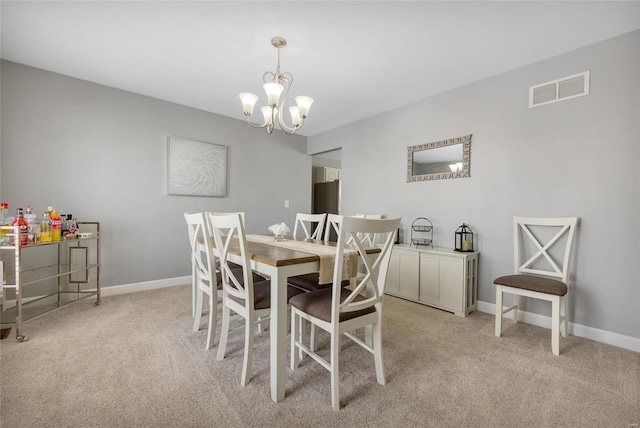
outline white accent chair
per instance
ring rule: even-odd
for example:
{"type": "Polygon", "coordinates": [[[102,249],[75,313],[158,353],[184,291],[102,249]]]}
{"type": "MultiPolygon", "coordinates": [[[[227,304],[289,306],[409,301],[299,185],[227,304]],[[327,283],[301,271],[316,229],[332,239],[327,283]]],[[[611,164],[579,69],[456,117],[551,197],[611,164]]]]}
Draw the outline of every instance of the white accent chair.
{"type": "Polygon", "coordinates": [[[309,239],[321,239],[324,228],[324,224],[326,219],[326,213],[318,214],[311,214],[297,213],[293,233],[294,238],[298,237],[297,233],[299,228],[301,229],[304,234],[304,238],[309,239]],[[315,229],[314,227],[314,223],[316,223],[315,229]]]}
{"type": "Polygon", "coordinates": [[[294,371],[300,363],[300,351],[308,355],[331,372],[331,401],[333,409],[337,411],[340,407],[339,394],[339,365],[340,339],[343,334],[373,354],[375,363],[378,384],[386,384],[383,361],[382,342],[382,307],[386,277],[395,234],[400,222],[400,218],[379,220],[350,217],[343,217],[338,239],[332,288],[328,289],[299,294],[290,298],[291,312],[291,367],[294,371]],[[382,249],[375,259],[363,258],[368,273],[352,291],[341,286],[341,276],[345,246],[348,239],[353,237],[353,244],[362,255],[366,246],[358,236],[361,234],[374,233],[384,237],[382,249]],[[330,361],[326,360],[304,343],[301,333],[301,320],[305,320],[331,334],[330,361]],[[371,325],[373,329],[372,342],[370,346],[350,332],[371,325]],[[367,295],[363,295],[366,289],[367,295]]]}
{"type": "Polygon", "coordinates": [[[192,271],[192,282],[193,290],[192,309],[194,318],[193,331],[198,331],[200,326],[200,320],[202,315],[203,301],[204,294],[208,295],[209,305],[208,330],[207,334],[206,349],[211,349],[213,342],[212,338],[215,333],[217,322],[217,278],[214,266],[214,257],[211,237],[204,213],[184,213],[184,217],[187,224],[191,249],[192,271]]]}
{"type": "MultiPolygon", "coordinates": [[[[209,221],[220,263],[220,273],[222,280],[222,324],[217,356],[218,360],[224,360],[229,332],[231,311],[236,313],[245,319],[245,340],[243,366],[241,378],[241,385],[246,386],[250,379],[253,351],[254,328],[257,320],[268,318],[270,314],[271,292],[271,285],[270,280],[255,281],[252,273],[243,220],[240,213],[226,215],[209,215],[209,221]],[[231,267],[229,257],[232,242],[237,243],[240,256],[241,275],[231,267]]],[[[303,291],[288,286],[288,298],[303,291]]]]}
{"type": "MultiPolygon", "coordinates": [[[[374,247],[376,244],[376,238],[375,234],[362,234],[364,235],[360,235],[360,237],[367,246],[374,247]]],[[[382,219],[382,214],[358,214],[358,213],[354,216],[360,218],[373,219],[382,219]]]]}
{"type": "Polygon", "coordinates": [[[535,298],[551,302],[552,332],[552,353],[559,356],[559,336],[568,337],[568,312],[570,265],[575,231],[578,217],[556,218],[536,218],[515,216],[514,221],[514,274],[500,277],[494,280],[496,287],[496,303],[495,336],[502,336],[502,316],[513,309],[513,321],[518,323],[518,308],[520,304],[520,296],[535,298]],[[505,309],[503,305],[503,293],[508,293],[514,295],[514,305],[505,309]]]}
{"type": "Polygon", "coordinates": [[[327,244],[330,240],[331,231],[334,231],[338,237],[340,226],[342,221],[343,215],[331,214],[327,214],[326,225],[324,235],[324,243],[327,244]]]}
{"type": "MultiPolygon", "coordinates": [[[[288,278],[288,284],[291,286],[296,287],[306,292],[310,292],[330,288],[333,283],[321,284],[319,282],[319,273],[316,272],[293,276],[288,278]]],[[[324,243],[327,244],[330,242],[330,236],[332,229],[338,236],[343,216],[334,214],[327,214],[324,236],[324,243]]],[[[315,325],[311,324],[311,339],[310,346],[312,350],[316,351],[317,332],[315,325]]],[[[304,322],[303,322],[301,327],[302,335],[301,340],[303,340],[306,329],[304,322]]],[[[350,286],[350,281],[346,279],[340,284],[344,287],[350,286]]],[[[300,353],[301,358],[304,356],[300,353]]]]}
{"type": "MultiPolygon", "coordinates": [[[[319,272],[310,273],[294,276],[288,278],[288,283],[305,291],[315,291],[317,290],[331,287],[331,283],[325,284],[319,284],[319,272]]],[[[330,233],[332,229],[338,234],[339,232],[342,216],[328,213],[326,223],[326,229],[324,233],[324,243],[328,245],[330,233]]],[[[348,286],[349,280],[343,281],[343,286],[348,286]]]]}
{"type": "MultiPolygon", "coordinates": [[[[237,214],[234,212],[206,212],[205,215],[207,220],[207,224],[209,228],[212,239],[213,241],[213,233],[211,232],[211,228],[209,218],[212,215],[216,216],[220,215],[224,215],[237,214]]],[[[245,221],[245,212],[237,212],[241,217],[244,227],[245,221]]],[[[241,266],[231,262],[232,263],[229,263],[232,268],[232,269],[236,269],[241,268],[241,266]]],[[[216,262],[216,269],[219,273],[219,262],[216,262]]],[[[219,284],[220,286],[220,280],[218,280],[219,284]]]]}

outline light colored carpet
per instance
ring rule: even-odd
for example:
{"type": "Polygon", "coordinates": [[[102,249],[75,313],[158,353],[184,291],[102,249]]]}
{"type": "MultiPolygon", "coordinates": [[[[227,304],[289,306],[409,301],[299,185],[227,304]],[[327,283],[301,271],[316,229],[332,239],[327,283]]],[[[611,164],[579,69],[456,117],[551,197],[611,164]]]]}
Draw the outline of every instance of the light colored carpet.
{"type": "MultiPolygon", "coordinates": [[[[101,306],[94,308],[92,300],[81,301],[27,322],[23,328],[29,340],[23,343],[15,342],[15,332],[0,343],[1,389],[0,427],[201,427],[222,426],[245,427],[334,427],[339,426],[386,427],[622,427],[640,423],[640,354],[576,337],[561,338],[561,356],[551,355],[549,330],[507,321],[503,338],[494,337],[494,316],[477,312],[464,319],[442,311],[386,296],[384,320],[384,349],[387,385],[376,384],[373,356],[355,345],[345,342],[340,362],[342,410],[334,412],[331,407],[329,371],[307,358],[296,371],[287,370],[286,399],[280,403],[270,401],[268,333],[258,336],[251,383],[246,387],[240,386],[243,336],[241,329],[231,335],[225,361],[215,360],[216,348],[205,351],[205,330],[191,332],[190,287],[184,286],[104,298],[101,306]]],[[[327,336],[320,335],[321,348],[327,348],[327,336]]]]}

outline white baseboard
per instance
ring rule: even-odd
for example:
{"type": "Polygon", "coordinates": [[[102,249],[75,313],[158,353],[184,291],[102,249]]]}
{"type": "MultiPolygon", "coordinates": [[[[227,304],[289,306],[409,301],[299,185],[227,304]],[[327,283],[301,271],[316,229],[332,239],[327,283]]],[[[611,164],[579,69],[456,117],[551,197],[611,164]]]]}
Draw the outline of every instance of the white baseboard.
{"type": "MultiPolygon", "coordinates": [[[[191,283],[191,276],[183,276],[185,277],[180,277],[158,280],[114,286],[104,287],[101,288],[101,297],[112,296],[150,290],[158,289],[175,286],[183,285],[191,283]]],[[[4,310],[12,308],[16,306],[16,300],[14,299],[4,301],[4,310]]],[[[23,298],[23,304],[46,297],[45,295],[23,298]]],[[[90,292],[96,292],[95,288],[91,289],[83,289],[83,291],[90,292]]]]}
{"type": "Polygon", "coordinates": [[[114,286],[104,287],[101,288],[101,296],[105,297],[131,293],[175,286],[189,284],[191,283],[191,276],[180,277],[172,278],[150,281],[128,284],[114,286]]]}
{"type": "MultiPolygon", "coordinates": [[[[637,352],[640,352],[640,338],[637,338],[574,323],[569,322],[569,333],[576,336],[615,346],[637,352]]],[[[527,312],[518,310],[520,321],[528,324],[551,329],[551,318],[547,316],[527,312]]],[[[481,301],[477,301],[477,309],[478,311],[495,315],[495,304],[481,301]]],[[[503,317],[513,319],[513,312],[510,312],[503,317]]]]}

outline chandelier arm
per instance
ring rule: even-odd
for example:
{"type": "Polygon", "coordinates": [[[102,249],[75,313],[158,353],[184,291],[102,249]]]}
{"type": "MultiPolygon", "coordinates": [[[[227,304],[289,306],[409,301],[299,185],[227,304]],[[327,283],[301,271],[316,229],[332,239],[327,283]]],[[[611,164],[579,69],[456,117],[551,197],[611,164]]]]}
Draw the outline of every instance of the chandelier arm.
{"type": "Polygon", "coordinates": [[[264,128],[268,126],[268,124],[258,124],[250,121],[248,116],[246,119],[246,122],[250,125],[255,128],[264,128]]]}
{"type": "Polygon", "coordinates": [[[287,83],[285,91],[284,96],[281,96],[280,101],[279,109],[280,113],[278,117],[278,121],[281,128],[287,135],[291,135],[295,134],[302,124],[297,127],[290,127],[285,124],[283,119],[285,108],[285,102],[289,92],[289,90],[293,82],[293,75],[287,72],[281,74],[282,81],[287,83]]]}
{"type": "Polygon", "coordinates": [[[277,82],[276,74],[270,71],[266,71],[263,75],[263,83],[272,82],[277,82]],[[272,77],[267,80],[267,76],[271,75],[270,76],[272,77]]]}

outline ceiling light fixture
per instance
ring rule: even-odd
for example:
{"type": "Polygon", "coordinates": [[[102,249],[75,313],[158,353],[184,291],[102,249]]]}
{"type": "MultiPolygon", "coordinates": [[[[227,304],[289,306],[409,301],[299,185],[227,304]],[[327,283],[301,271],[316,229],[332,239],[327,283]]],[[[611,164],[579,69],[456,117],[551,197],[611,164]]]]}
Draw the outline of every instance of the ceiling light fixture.
{"type": "Polygon", "coordinates": [[[286,40],[281,37],[272,37],[271,44],[278,49],[277,66],[275,73],[268,71],[263,74],[263,87],[267,95],[267,99],[268,105],[261,108],[264,118],[264,122],[260,124],[253,123],[249,121],[258,98],[255,94],[246,92],[240,93],[239,96],[243,105],[243,110],[249,124],[258,128],[265,128],[270,135],[273,131],[275,122],[278,121],[280,127],[286,134],[291,135],[295,134],[298,129],[300,129],[308,115],[309,108],[314,101],[313,98],[306,96],[298,96],[294,98],[298,106],[289,107],[292,126],[290,127],[285,124],[283,120],[283,113],[285,106],[285,101],[293,81],[293,75],[287,72],[281,72],[280,67],[280,49],[286,46],[286,40]],[[284,89],[284,96],[281,96],[284,89]]]}

